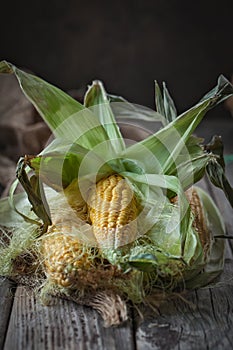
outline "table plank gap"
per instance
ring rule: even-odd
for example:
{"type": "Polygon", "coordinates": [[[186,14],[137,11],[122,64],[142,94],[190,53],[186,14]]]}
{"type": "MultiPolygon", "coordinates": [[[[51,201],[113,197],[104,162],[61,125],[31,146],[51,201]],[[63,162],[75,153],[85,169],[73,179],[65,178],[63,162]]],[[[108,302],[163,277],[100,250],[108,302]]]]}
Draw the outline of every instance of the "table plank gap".
{"type": "Polygon", "coordinates": [[[13,303],[16,285],[12,282],[7,279],[0,277],[0,308],[1,312],[0,323],[0,349],[2,349],[4,345],[5,340],[9,321],[13,303]]]}

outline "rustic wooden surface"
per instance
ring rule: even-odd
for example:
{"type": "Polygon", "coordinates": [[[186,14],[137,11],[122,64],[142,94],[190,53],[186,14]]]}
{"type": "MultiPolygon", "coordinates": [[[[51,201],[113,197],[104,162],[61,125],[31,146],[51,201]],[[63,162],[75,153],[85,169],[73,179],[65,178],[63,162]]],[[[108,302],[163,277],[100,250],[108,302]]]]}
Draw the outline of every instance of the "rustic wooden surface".
{"type": "Polygon", "coordinates": [[[22,287],[18,287],[15,295],[7,332],[5,342],[4,349],[100,349],[133,349],[133,342],[132,321],[129,320],[126,324],[117,328],[107,329],[103,327],[102,321],[97,313],[88,307],[76,305],[75,303],[59,299],[56,304],[50,307],[46,307],[42,306],[33,293],[28,291],[22,287]]]}
{"type": "MultiPolygon", "coordinates": [[[[137,313],[129,307],[129,320],[119,327],[105,328],[102,320],[96,311],[88,307],[78,305],[70,301],[58,300],[56,304],[48,307],[41,305],[39,299],[34,294],[23,287],[17,287],[11,282],[7,280],[1,280],[0,289],[0,349],[6,350],[45,349],[104,349],[108,350],[121,349],[133,349],[144,350],[157,349],[166,350],[211,349],[227,350],[233,348],[233,249],[232,242],[227,242],[225,269],[221,276],[215,284],[190,293],[185,296],[186,301],[179,299],[170,301],[159,308],[156,314],[146,311],[144,319],[140,318],[137,313]]],[[[223,215],[227,228],[228,234],[233,235],[233,212],[221,191],[213,188],[205,181],[201,184],[213,197],[223,215]]],[[[227,167],[229,176],[233,184],[233,163],[227,167]]],[[[228,139],[228,149],[233,148],[231,139],[228,139]]],[[[6,155],[11,155],[12,149],[8,147],[6,155]]],[[[9,169],[13,166],[9,160],[9,169]]]]}

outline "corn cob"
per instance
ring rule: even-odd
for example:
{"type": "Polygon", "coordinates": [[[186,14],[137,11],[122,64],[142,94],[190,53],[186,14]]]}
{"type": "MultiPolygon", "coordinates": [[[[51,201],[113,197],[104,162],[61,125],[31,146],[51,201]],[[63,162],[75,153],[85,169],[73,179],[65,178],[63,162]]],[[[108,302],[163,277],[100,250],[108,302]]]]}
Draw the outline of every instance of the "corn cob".
{"type": "Polygon", "coordinates": [[[62,288],[73,290],[89,288],[94,290],[104,288],[108,285],[112,288],[112,280],[116,278],[127,278],[128,275],[122,275],[122,271],[117,267],[107,263],[104,263],[93,250],[91,247],[88,252],[87,247],[82,246],[78,239],[68,234],[69,230],[67,226],[67,235],[64,227],[62,228],[63,232],[55,227],[51,227],[49,232],[42,237],[41,252],[41,256],[46,274],[49,281],[62,288]]]}
{"type": "Polygon", "coordinates": [[[99,181],[90,193],[88,204],[89,204],[89,212],[90,220],[93,226],[93,232],[100,247],[111,248],[116,248],[131,242],[136,238],[137,230],[137,225],[136,221],[137,213],[138,212],[136,199],[132,189],[124,178],[117,173],[99,181]]]}
{"type": "MultiPolygon", "coordinates": [[[[88,261],[88,255],[84,251],[82,246],[76,237],[69,235],[69,233],[66,234],[64,227],[62,228],[62,232],[55,227],[52,227],[48,233],[42,239],[42,244],[41,251],[44,265],[46,273],[51,281],[58,285],[62,287],[71,288],[75,288],[78,284],[78,271],[81,269],[85,271],[90,267],[90,261],[88,261]]],[[[68,226],[67,232],[70,232],[68,226]]]]}

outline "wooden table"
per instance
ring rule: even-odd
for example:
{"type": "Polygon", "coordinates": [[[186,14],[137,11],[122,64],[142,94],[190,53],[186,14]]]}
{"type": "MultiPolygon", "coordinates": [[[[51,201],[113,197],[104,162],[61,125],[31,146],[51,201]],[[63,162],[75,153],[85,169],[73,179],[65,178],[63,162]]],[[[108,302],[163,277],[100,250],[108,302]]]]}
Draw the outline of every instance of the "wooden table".
{"type": "MultiPolygon", "coordinates": [[[[179,299],[170,301],[158,309],[158,315],[146,313],[144,320],[139,317],[136,311],[129,307],[129,320],[119,327],[104,328],[102,319],[97,312],[88,307],[78,305],[70,301],[60,300],[53,306],[42,306],[33,293],[21,286],[17,286],[7,280],[3,281],[0,288],[0,349],[8,350],[23,349],[70,349],[102,349],[111,350],[116,349],[127,350],[136,349],[140,350],[159,349],[165,350],[172,349],[199,349],[233,349],[233,264],[232,243],[227,242],[225,269],[216,284],[189,293],[186,297],[186,302],[179,299]]],[[[228,234],[233,234],[233,212],[221,191],[210,186],[205,180],[200,184],[214,197],[224,217],[226,223],[228,234]]],[[[228,170],[233,174],[233,166],[231,165],[228,170]]]]}

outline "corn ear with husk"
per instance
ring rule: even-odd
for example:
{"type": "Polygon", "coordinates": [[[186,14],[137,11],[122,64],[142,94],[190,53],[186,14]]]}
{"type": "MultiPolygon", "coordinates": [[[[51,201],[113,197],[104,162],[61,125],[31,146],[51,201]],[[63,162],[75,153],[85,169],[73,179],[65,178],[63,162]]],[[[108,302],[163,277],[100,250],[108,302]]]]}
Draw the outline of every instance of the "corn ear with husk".
{"type": "Polygon", "coordinates": [[[0,73],[15,74],[26,97],[30,100],[56,137],[39,155],[22,157],[18,164],[16,181],[10,190],[10,206],[7,200],[1,200],[0,215],[5,231],[1,236],[0,259],[0,275],[14,276],[14,261],[27,253],[35,256],[42,272],[43,285],[51,286],[67,296],[69,293],[92,299],[94,294],[104,293],[130,299],[134,302],[141,302],[162,287],[167,293],[182,288],[196,288],[204,285],[216,277],[223,268],[224,254],[223,240],[215,239],[215,235],[224,235],[224,227],[220,214],[212,200],[204,191],[193,185],[202,178],[206,170],[215,184],[221,185],[212,172],[216,163],[224,183],[223,189],[231,201],[233,191],[226,179],[222,158],[214,151],[216,147],[202,145],[202,140],[192,134],[208,111],[233,93],[233,87],[223,76],[219,77],[217,86],[192,108],[179,116],[165,84],[162,92],[156,82],[156,112],[130,103],[121,97],[107,94],[102,83],[96,80],[87,90],[83,105],[52,85],[33,75],[24,72],[4,60],[0,64],[0,73]],[[125,141],[116,120],[122,118],[159,122],[161,128],[141,141],[128,146],[125,141]],[[18,182],[22,183],[25,193],[13,195],[18,182]],[[23,237],[19,228],[22,222],[25,228],[23,237]]]}

